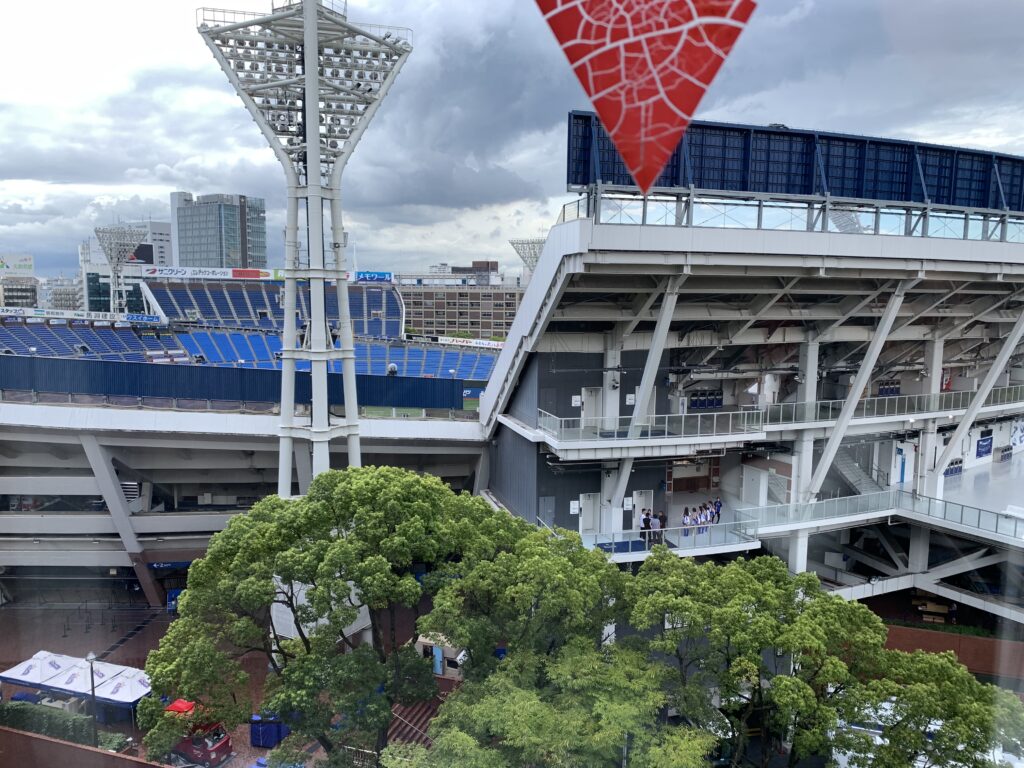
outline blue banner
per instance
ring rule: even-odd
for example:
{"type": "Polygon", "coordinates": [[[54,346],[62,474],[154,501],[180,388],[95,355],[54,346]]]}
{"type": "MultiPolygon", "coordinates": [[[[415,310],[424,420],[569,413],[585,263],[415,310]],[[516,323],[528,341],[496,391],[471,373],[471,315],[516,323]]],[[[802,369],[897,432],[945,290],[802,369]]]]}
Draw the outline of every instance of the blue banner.
{"type": "Polygon", "coordinates": [[[978,458],[989,456],[993,453],[993,436],[983,438],[980,438],[977,443],[976,454],[978,458]]]}
{"type": "Polygon", "coordinates": [[[389,283],[393,282],[393,273],[389,272],[356,271],[356,282],[378,282],[389,283]]]}

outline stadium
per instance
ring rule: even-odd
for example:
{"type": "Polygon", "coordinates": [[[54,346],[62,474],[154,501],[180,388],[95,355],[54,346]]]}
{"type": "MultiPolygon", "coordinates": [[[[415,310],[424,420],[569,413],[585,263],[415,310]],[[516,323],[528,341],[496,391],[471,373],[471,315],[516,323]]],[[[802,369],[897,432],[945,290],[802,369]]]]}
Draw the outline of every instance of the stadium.
{"type": "MultiPolygon", "coordinates": [[[[1024,620],[1013,596],[1020,582],[1024,511],[1012,505],[1024,468],[1024,159],[966,149],[771,127],[694,122],[649,196],[639,194],[594,114],[568,115],[567,189],[576,193],[546,238],[505,345],[405,338],[403,301],[391,283],[350,281],[345,287],[354,346],[363,461],[430,472],[537,525],[568,528],[627,568],[649,555],[641,511],[665,511],[670,522],[662,540],[680,556],[725,559],[761,550],[781,555],[795,573],[813,569],[828,587],[853,600],[918,589],[1012,623],[1024,620]],[[699,532],[681,524],[682,509],[721,497],[722,521],[699,532]]],[[[279,274],[200,277],[180,271],[142,279],[145,314],[5,310],[0,332],[0,479],[5,531],[0,548],[5,600],[45,580],[70,585],[115,581],[129,586],[124,598],[162,607],[178,593],[185,569],[229,518],[280,487],[281,379],[287,314],[279,274]]],[[[313,476],[310,441],[294,439],[288,489],[302,494],[313,476]]],[[[296,360],[295,423],[309,423],[313,396],[309,360],[296,360]]],[[[332,415],[345,414],[341,360],[330,359],[327,388],[332,415]]],[[[299,281],[294,338],[300,347],[310,327],[310,289],[299,281]]],[[[332,343],[340,348],[337,283],[329,283],[325,301],[332,343]]],[[[330,439],[330,466],[346,467],[348,442],[330,439]]]]}

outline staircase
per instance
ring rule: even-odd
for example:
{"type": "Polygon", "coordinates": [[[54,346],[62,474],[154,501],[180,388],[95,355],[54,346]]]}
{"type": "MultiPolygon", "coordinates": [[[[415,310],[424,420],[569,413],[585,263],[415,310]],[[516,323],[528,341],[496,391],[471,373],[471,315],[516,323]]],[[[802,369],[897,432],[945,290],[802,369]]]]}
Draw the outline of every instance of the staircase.
{"type": "Polygon", "coordinates": [[[789,482],[787,478],[773,472],[768,475],[768,504],[784,504],[789,502],[789,482]]]}
{"type": "Polygon", "coordinates": [[[859,465],[847,448],[841,448],[837,451],[832,468],[841,478],[847,484],[858,494],[864,494],[875,493],[884,489],[859,465]]]}

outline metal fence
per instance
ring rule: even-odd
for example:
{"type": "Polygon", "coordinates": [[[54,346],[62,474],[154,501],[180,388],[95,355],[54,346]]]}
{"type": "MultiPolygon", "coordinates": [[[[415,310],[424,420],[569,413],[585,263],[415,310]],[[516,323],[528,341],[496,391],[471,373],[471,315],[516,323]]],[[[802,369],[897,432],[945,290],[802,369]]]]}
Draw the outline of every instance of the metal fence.
{"type": "MultiPolygon", "coordinates": [[[[166,397],[143,397],[49,392],[32,390],[0,389],[0,402],[21,404],[63,405],[188,412],[205,412],[259,414],[280,414],[280,404],[275,402],[253,402],[238,400],[212,400],[166,397]]],[[[371,419],[445,420],[452,421],[478,421],[479,412],[457,409],[372,406],[360,406],[359,411],[360,418],[371,419]]],[[[301,417],[309,416],[312,408],[307,404],[295,404],[295,415],[301,417]]],[[[331,415],[340,416],[344,414],[344,406],[330,406],[331,415]]]]}
{"type": "MultiPolygon", "coordinates": [[[[875,418],[938,412],[966,410],[976,393],[967,391],[865,398],[858,402],[852,418],[875,418]]],[[[846,401],[842,400],[776,404],[768,406],[765,412],[765,423],[771,425],[836,420],[846,401]]],[[[986,406],[1005,405],[1024,401],[1024,384],[992,389],[985,401],[986,406]]]]}
{"type": "Polygon", "coordinates": [[[600,549],[612,555],[621,555],[647,552],[656,545],[663,544],[673,551],[683,553],[713,547],[733,546],[757,542],[758,522],[755,517],[744,515],[743,519],[725,523],[679,527],[655,531],[627,531],[603,533],[583,533],[582,539],[585,546],[592,549],[600,549]]]}
{"type": "Polygon", "coordinates": [[[701,190],[684,190],[677,194],[653,193],[647,197],[625,190],[601,189],[600,194],[575,200],[565,205],[558,219],[559,223],[582,218],[593,218],[599,224],[662,226],[815,232],[1024,243],[1024,216],[994,209],[975,209],[919,203],[897,203],[821,196],[781,195],[701,190]]]}
{"type": "Polygon", "coordinates": [[[1018,540],[1024,545],[1024,518],[1002,512],[986,510],[952,501],[931,498],[900,490],[888,490],[875,493],[851,496],[800,504],[785,504],[739,510],[742,514],[756,520],[760,529],[776,527],[794,526],[871,513],[911,513],[973,529],[982,534],[991,534],[1018,540]]]}
{"type": "Polygon", "coordinates": [[[594,418],[558,417],[540,409],[538,413],[538,428],[561,441],[655,439],[741,435],[761,432],[763,428],[763,415],[761,411],[746,411],[715,413],[655,415],[640,417],[634,422],[631,416],[613,418],[599,417],[594,418]]]}

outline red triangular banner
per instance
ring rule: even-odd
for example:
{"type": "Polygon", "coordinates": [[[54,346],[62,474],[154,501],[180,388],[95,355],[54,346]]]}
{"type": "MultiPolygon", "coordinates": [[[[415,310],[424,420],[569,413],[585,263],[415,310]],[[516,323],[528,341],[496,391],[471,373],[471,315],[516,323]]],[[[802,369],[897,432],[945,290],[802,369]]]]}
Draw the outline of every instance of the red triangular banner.
{"type": "Polygon", "coordinates": [[[732,48],[756,6],[755,0],[536,0],[605,127],[638,186],[646,194],[657,178],[680,140],[700,102],[732,48]]]}

